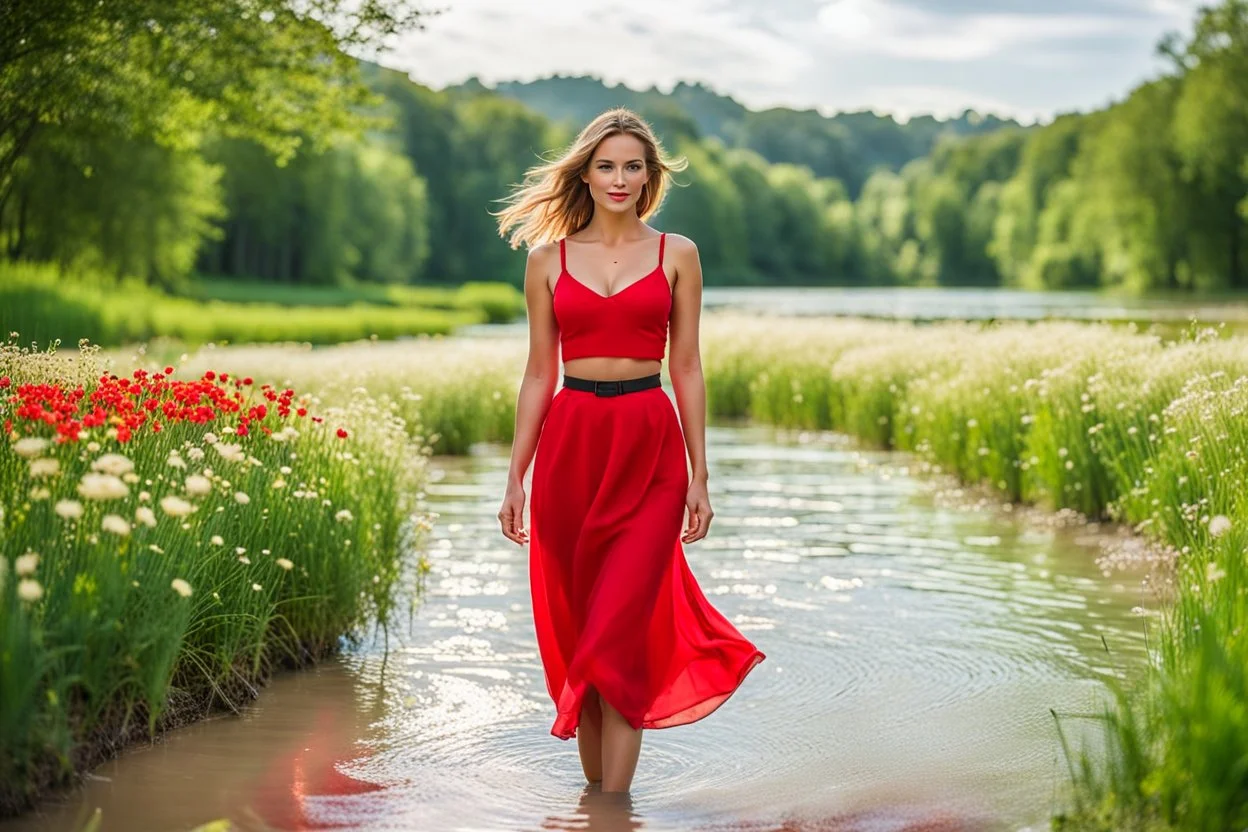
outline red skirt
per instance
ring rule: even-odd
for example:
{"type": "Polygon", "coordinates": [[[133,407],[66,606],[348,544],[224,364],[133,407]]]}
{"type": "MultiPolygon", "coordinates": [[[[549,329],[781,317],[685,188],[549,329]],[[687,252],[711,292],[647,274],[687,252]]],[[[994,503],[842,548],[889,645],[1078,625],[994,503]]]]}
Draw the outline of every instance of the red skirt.
{"type": "Polygon", "coordinates": [[[575,737],[584,696],[595,690],[635,728],[663,728],[690,723],[709,715],[728,699],[764,655],[707,601],[686,561],[680,539],[689,481],[684,440],[675,406],[662,387],[600,398],[591,392],[560,387],[548,410],[535,451],[529,510],[530,581],[536,634],[548,691],[558,711],[551,733],[564,740],[575,737]]]}

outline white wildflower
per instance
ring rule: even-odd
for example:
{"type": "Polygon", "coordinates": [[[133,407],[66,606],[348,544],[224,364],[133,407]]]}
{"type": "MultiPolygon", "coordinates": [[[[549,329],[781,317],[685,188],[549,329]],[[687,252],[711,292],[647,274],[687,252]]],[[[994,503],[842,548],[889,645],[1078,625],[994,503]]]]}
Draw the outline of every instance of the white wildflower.
{"type": "Polygon", "coordinates": [[[91,466],[92,470],[119,477],[134,470],[134,463],[122,454],[110,453],[102,456],[93,461],[91,466]]]}
{"type": "Polygon", "coordinates": [[[244,454],[240,445],[236,444],[230,444],[222,442],[213,446],[221,457],[228,461],[235,462],[243,462],[246,458],[246,454],[244,454]]]}
{"type": "Polygon", "coordinates": [[[165,513],[169,515],[178,517],[190,514],[193,510],[193,505],[182,498],[172,495],[161,498],[160,504],[165,513]]]}
{"type": "Polygon", "coordinates": [[[345,523],[352,521],[354,517],[349,509],[342,509],[335,514],[335,520],[345,523]]]}
{"type": "Polygon", "coordinates": [[[131,528],[130,524],[125,519],[118,515],[114,514],[109,514],[102,518],[102,530],[121,536],[125,536],[130,534],[131,528]]]}
{"type": "Polygon", "coordinates": [[[79,494],[86,499],[97,500],[105,500],[122,499],[129,495],[128,487],[115,475],[88,472],[84,475],[77,489],[79,494]]]}
{"type": "Polygon", "coordinates": [[[192,589],[189,583],[185,580],[181,578],[174,578],[171,583],[172,589],[178,593],[181,597],[189,597],[192,593],[192,589]]]}
{"type": "Polygon", "coordinates": [[[203,496],[211,493],[212,489],[212,484],[209,479],[201,475],[194,474],[187,477],[185,481],[185,488],[188,494],[192,496],[203,496]]]}
{"type": "Polygon", "coordinates": [[[25,437],[16,441],[13,445],[13,450],[20,456],[27,458],[34,458],[40,456],[49,444],[48,440],[36,437],[25,437]]]}
{"type": "Polygon", "coordinates": [[[263,587],[262,586],[261,584],[257,583],[253,583],[252,586],[253,591],[261,591],[263,587]]]}
{"type": "Polygon", "coordinates": [[[60,500],[54,505],[54,510],[57,515],[65,519],[76,519],[82,516],[83,512],[82,504],[75,500],[60,500]]]}
{"type": "Polygon", "coordinates": [[[33,575],[37,568],[40,557],[39,553],[29,552],[16,558],[14,562],[14,571],[17,576],[22,577],[33,575]]]}
{"type": "Polygon", "coordinates": [[[288,559],[284,558],[278,558],[275,561],[276,565],[287,571],[292,570],[294,563],[288,559]]]}
{"type": "Polygon", "coordinates": [[[241,505],[246,505],[250,503],[250,496],[243,492],[236,492],[234,496],[236,502],[241,505]]]}
{"type": "Polygon", "coordinates": [[[17,594],[20,600],[27,602],[34,602],[39,600],[43,595],[43,588],[37,580],[31,579],[23,579],[18,583],[17,590],[17,594]]]}
{"type": "Polygon", "coordinates": [[[155,527],[157,523],[156,517],[153,511],[150,507],[142,506],[136,509],[135,514],[136,522],[149,527],[155,527]]]}
{"type": "Polygon", "coordinates": [[[1232,524],[1229,518],[1224,515],[1216,515],[1209,521],[1209,531],[1212,536],[1217,537],[1229,530],[1232,524]]]}
{"type": "Polygon", "coordinates": [[[54,458],[37,458],[30,461],[30,476],[35,479],[47,477],[55,475],[60,472],[60,461],[54,458]]]}
{"type": "Polygon", "coordinates": [[[203,450],[198,447],[192,447],[187,450],[187,456],[193,461],[199,461],[203,459],[205,455],[203,450]]]}
{"type": "Polygon", "coordinates": [[[204,441],[206,444],[213,445],[219,441],[217,436],[211,432],[207,432],[204,437],[204,441]]]}
{"type": "Polygon", "coordinates": [[[216,546],[220,546],[224,545],[224,538],[220,535],[213,535],[210,539],[210,543],[216,546]]]}

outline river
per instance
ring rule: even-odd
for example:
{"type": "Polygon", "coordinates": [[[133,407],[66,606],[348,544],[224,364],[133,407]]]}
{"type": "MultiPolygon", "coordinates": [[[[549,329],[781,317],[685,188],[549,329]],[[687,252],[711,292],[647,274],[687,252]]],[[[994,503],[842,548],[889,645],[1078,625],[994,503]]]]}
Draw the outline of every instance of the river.
{"type": "Polygon", "coordinates": [[[585,788],[574,740],[564,743],[548,734],[555,713],[547,696],[530,617],[526,550],[502,538],[495,519],[507,469],[507,448],[483,447],[468,458],[437,458],[424,497],[438,514],[427,552],[432,566],[422,598],[387,635],[311,670],[280,675],[240,717],[221,716],[175,731],[97,768],[84,787],[0,828],[4,832],[75,829],[99,806],[104,830],[184,830],[216,818],[230,818],[239,829],[591,830],[843,830],[850,832],[1047,829],[1067,775],[1052,708],[1072,743],[1096,739],[1093,719],[1109,676],[1134,673],[1146,665],[1143,607],[1151,604],[1136,572],[1103,576],[1095,562],[1104,529],[1054,527],[1023,520],[1000,507],[950,506],[904,454],[867,450],[840,433],[794,434],[759,426],[711,426],[707,435],[714,523],[709,538],[685,547],[691,567],[712,602],[769,656],[717,712],[692,725],[646,732],[631,795],[624,799],[585,788]]]}

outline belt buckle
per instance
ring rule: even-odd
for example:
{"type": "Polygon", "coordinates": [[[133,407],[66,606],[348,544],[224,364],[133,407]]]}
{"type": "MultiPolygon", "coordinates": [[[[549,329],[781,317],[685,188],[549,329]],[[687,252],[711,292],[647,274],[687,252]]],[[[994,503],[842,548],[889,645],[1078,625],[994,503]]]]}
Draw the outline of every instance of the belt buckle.
{"type": "Polygon", "coordinates": [[[597,396],[613,396],[623,394],[622,382],[617,380],[611,381],[595,381],[593,393],[597,396]]]}

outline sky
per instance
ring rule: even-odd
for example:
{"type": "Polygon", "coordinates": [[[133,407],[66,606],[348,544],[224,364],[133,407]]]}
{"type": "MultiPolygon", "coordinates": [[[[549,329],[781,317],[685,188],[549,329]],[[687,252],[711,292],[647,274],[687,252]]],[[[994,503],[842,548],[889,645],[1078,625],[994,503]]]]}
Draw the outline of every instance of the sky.
{"type": "Polygon", "coordinates": [[[956,115],[968,108],[1026,122],[1048,122],[1057,112],[1088,111],[1122,99],[1136,84],[1160,74],[1167,64],[1155,54],[1157,41],[1170,30],[1188,34],[1199,0],[490,0],[422,0],[426,9],[441,11],[426,18],[424,29],[405,34],[372,57],[384,65],[405,71],[416,81],[438,89],[475,76],[488,86],[502,80],[528,80],[555,75],[593,75],[611,84],[670,91],[677,81],[698,82],[755,110],[780,106],[824,112],[868,109],[906,119],[915,114],[956,115]]]}

